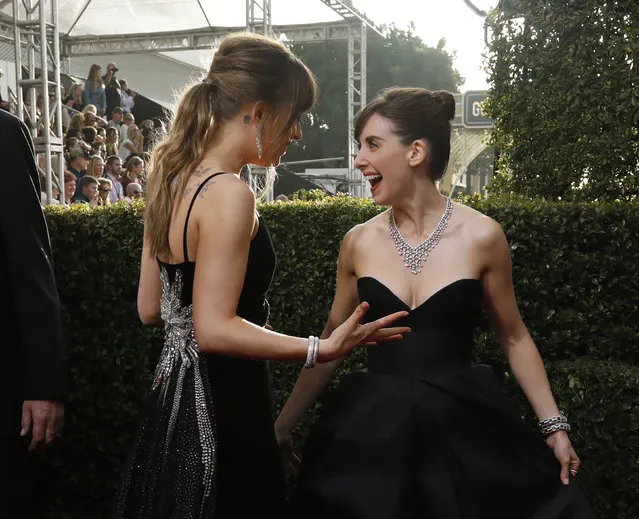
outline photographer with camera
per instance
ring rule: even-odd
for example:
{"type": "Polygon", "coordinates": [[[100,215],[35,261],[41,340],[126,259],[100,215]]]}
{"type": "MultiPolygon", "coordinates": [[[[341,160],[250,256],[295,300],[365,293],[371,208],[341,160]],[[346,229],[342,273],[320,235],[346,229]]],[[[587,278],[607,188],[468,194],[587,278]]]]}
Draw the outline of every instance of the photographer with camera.
{"type": "Polygon", "coordinates": [[[120,84],[115,75],[119,70],[114,62],[112,62],[107,65],[107,73],[102,77],[106,95],[106,114],[111,114],[114,108],[121,106],[121,95],[120,84]]]}

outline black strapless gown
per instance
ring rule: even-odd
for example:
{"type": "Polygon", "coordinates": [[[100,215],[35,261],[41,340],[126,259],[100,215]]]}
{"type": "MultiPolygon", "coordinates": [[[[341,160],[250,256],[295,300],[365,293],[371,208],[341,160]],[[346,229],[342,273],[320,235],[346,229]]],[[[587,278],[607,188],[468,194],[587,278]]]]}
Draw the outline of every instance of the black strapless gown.
{"type": "MultiPolygon", "coordinates": [[[[477,279],[461,279],[442,288],[397,324],[411,326],[413,331],[400,340],[368,349],[368,369],[345,377],[318,420],[305,448],[293,506],[295,518],[376,519],[593,519],[589,505],[575,481],[564,487],[559,479],[560,465],[542,438],[517,418],[490,367],[470,364],[474,330],[481,314],[482,285],[477,279]]],[[[371,304],[366,320],[373,320],[390,313],[410,308],[385,286],[374,278],[365,277],[358,280],[360,299],[371,304]]]]}
{"type": "MultiPolygon", "coordinates": [[[[195,263],[188,261],[185,236],[185,262],[178,264],[159,263],[162,286],[162,318],[165,324],[165,342],[131,454],[118,500],[115,519],[246,519],[264,516],[277,517],[285,507],[284,473],[273,427],[269,370],[267,362],[201,353],[196,343],[193,328],[192,303],[195,263]]],[[[275,267],[275,253],[265,222],[260,218],[259,230],[250,246],[246,273],[236,315],[262,327],[267,321],[268,309],[265,294],[270,285],[275,267]]],[[[211,179],[213,175],[200,185],[200,189],[211,179]]],[[[199,190],[192,196],[195,201],[199,190]]]]}

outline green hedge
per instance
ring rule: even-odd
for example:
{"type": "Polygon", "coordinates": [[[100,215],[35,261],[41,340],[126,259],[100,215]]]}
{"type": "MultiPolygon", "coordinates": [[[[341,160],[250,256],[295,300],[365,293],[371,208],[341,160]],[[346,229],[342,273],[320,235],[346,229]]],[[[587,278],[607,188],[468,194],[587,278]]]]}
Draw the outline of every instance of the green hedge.
{"type": "MultiPolygon", "coordinates": [[[[584,462],[583,483],[601,519],[635,519],[639,516],[638,479],[639,448],[637,407],[639,391],[639,338],[636,324],[639,320],[639,277],[634,275],[639,246],[632,238],[639,235],[639,204],[556,204],[516,200],[475,198],[466,202],[501,222],[513,247],[515,285],[523,314],[548,364],[550,376],[559,401],[577,426],[572,438],[584,462]]],[[[47,518],[108,518],[126,455],[161,344],[161,332],[145,329],[139,324],[135,307],[142,229],[142,204],[128,204],[93,210],[85,206],[47,209],[61,299],[72,381],[64,436],[50,452],[39,458],[40,490],[48,499],[47,518]]],[[[338,198],[320,200],[262,205],[260,209],[271,231],[278,255],[278,270],[269,298],[272,309],[271,321],[277,330],[304,336],[322,330],[332,298],[336,257],[341,239],[348,229],[381,211],[369,201],[338,198]]],[[[297,375],[299,365],[273,363],[276,407],[281,406],[297,375]]],[[[485,331],[478,332],[477,360],[493,364],[500,375],[505,372],[494,337],[485,331]]],[[[362,352],[351,356],[343,369],[356,369],[364,365],[362,352]]],[[[520,393],[506,375],[504,384],[517,403],[521,401],[520,393]]],[[[299,438],[304,436],[317,408],[299,429],[299,438]]]]}

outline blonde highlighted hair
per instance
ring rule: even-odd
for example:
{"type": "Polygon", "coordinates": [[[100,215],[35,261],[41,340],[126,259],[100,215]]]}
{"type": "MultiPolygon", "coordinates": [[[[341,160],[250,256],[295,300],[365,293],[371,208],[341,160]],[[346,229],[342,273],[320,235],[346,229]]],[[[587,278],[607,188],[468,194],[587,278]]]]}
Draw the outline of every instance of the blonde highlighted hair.
{"type": "MultiPolygon", "coordinates": [[[[289,130],[299,117],[311,108],[317,98],[317,84],[311,72],[283,43],[263,36],[247,33],[237,33],[225,37],[216,52],[207,76],[187,89],[178,104],[168,132],[154,150],[149,168],[146,197],[145,232],[152,255],[169,251],[168,229],[177,204],[191,175],[200,163],[221,125],[237,116],[242,107],[249,103],[263,101],[268,107],[263,126],[271,128],[272,141],[289,130]]],[[[272,143],[263,143],[266,150],[272,143]]]]}
{"type": "Polygon", "coordinates": [[[91,87],[91,90],[95,90],[99,88],[99,87],[103,87],[102,83],[102,79],[100,75],[101,67],[97,64],[92,64],[89,71],[87,79],[87,83],[89,83],[91,87]]]}

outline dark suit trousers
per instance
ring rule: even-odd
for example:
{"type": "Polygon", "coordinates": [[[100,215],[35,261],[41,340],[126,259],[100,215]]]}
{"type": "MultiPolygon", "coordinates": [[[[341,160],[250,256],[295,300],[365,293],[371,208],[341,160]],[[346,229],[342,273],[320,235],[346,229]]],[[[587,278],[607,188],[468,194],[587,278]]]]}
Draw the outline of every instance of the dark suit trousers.
{"type": "Polygon", "coordinates": [[[14,438],[0,437],[0,516],[4,519],[33,519],[34,509],[31,490],[31,484],[28,474],[28,465],[29,461],[26,441],[21,438],[14,438]]]}

